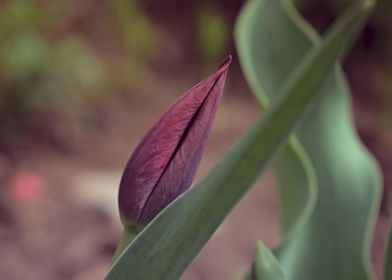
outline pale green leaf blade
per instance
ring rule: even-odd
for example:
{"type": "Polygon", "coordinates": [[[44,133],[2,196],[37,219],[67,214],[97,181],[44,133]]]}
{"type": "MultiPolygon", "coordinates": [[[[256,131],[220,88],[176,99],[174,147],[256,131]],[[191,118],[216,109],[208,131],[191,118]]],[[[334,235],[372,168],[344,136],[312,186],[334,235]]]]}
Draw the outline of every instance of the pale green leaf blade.
{"type": "Polygon", "coordinates": [[[295,230],[308,220],[313,211],[317,201],[318,192],[315,171],[307,153],[298,140],[296,136],[292,135],[287,145],[279,152],[274,160],[274,168],[278,185],[278,193],[280,201],[282,230],[284,240],[288,239],[295,230]]]}
{"type": "Polygon", "coordinates": [[[283,280],[284,278],[280,265],[273,254],[271,252],[262,242],[258,242],[255,253],[254,257],[250,279],[253,280],[283,280]]]}
{"type": "Polygon", "coordinates": [[[107,280],[120,279],[178,279],[185,269],[200,250],[236,204],[249,189],[275,153],[287,140],[290,134],[303,115],[305,110],[314,98],[315,92],[324,79],[325,75],[333,65],[348,42],[355,36],[362,25],[369,11],[368,7],[362,7],[353,11],[341,20],[321,47],[310,52],[282,89],[281,97],[255,124],[249,131],[212,171],[209,175],[193,188],[186,192],[167,207],[135,238],[114,264],[106,277],[107,280]]]}
{"type": "MultiPolygon", "coordinates": [[[[306,51],[302,53],[302,42],[293,42],[293,48],[288,49],[286,42],[282,42],[282,37],[289,41],[296,37],[297,29],[291,27],[287,17],[281,7],[280,1],[249,1],[242,11],[236,25],[235,39],[241,64],[247,80],[261,107],[267,107],[271,100],[276,100],[282,83],[276,86],[275,79],[264,66],[268,64],[270,68],[279,67],[279,69],[271,69],[273,73],[278,71],[280,75],[276,79],[284,81],[295,69],[285,67],[289,65],[297,64],[306,55],[306,51]],[[266,56],[271,48],[278,48],[281,56],[266,56]],[[300,54],[299,60],[291,62],[286,60],[295,58],[300,54]],[[264,82],[271,93],[264,90],[264,82]],[[267,79],[258,79],[264,75],[267,79]],[[292,51],[296,55],[290,55],[292,51]]],[[[317,197],[317,182],[314,169],[306,152],[296,136],[292,136],[287,145],[279,152],[274,160],[274,168],[277,178],[281,203],[282,226],[285,238],[301,223],[306,221],[313,210],[317,197]]]]}
{"type": "Polygon", "coordinates": [[[388,239],[387,240],[385,253],[384,268],[384,280],[392,280],[392,222],[389,229],[388,239]]]}
{"type": "MultiPolygon", "coordinates": [[[[295,134],[305,150],[315,171],[319,195],[316,205],[308,219],[303,219],[279,250],[279,260],[288,279],[371,279],[372,275],[369,265],[368,254],[370,235],[378,205],[380,182],[377,165],[360,142],[354,128],[350,114],[350,104],[347,87],[340,69],[336,67],[331,73],[321,89],[315,103],[295,134]]],[[[282,84],[302,58],[309,50],[321,43],[317,34],[298,14],[290,1],[281,1],[265,0],[257,1],[258,9],[253,9],[248,13],[253,13],[247,24],[257,25],[253,33],[245,30],[241,36],[247,40],[247,45],[238,39],[242,65],[247,78],[259,100],[263,101],[269,98],[273,100],[279,98],[277,94],[282,84]],[[288,52],[286,46],[293,46],[288,52]],[[270,34],[273,25],[274,35],[270,34]]],[[[281,200],[284,205],[298,202],[297,198],[286,195],[281,200]]],[[[286,194],[289,187],[280,186],[281,194],[286,194]]],[[[289,211],[290,207],[283,207],[282,211],[289,211]]],[[[291,183],[287,179],[285,184],[291,183]]]]}

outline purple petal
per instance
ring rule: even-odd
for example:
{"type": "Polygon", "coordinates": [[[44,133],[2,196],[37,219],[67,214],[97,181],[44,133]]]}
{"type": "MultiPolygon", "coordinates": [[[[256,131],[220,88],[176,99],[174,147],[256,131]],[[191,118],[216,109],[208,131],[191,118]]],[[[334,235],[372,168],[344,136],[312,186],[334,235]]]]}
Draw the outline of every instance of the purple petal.
{"type": "Polygon", "coordinates": [[[231,61],[230,55],[217,71],[195,86],[178,99],[175,103],[146,135],[136,148],[126,167],[121,181],[119,193],[119,207],[124,224],[137,222],[146,223],[156,216],[162,209],[190,186],[200,163],[203,150],[208,139],[219,102],[221,97],[228,68],[231,61]]]}

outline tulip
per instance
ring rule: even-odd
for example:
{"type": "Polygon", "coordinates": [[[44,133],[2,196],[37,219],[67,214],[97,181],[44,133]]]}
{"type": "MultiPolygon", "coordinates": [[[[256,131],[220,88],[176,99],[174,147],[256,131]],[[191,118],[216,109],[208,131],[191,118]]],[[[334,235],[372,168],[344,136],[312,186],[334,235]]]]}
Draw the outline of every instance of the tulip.
{"type": "Polygon", "coordinates": [[[167,205],[191,186],[194,177],[201,160],[202,154],[211,131],[218,104],[222,96],[227,70],[232,59],[230,55],[215,72],[181,96],[147,133],[135,149],[125,168],[121,181],[119,191],[119,206],[122,223],[126,226],[135,226],[148,223],[167,205]]]}

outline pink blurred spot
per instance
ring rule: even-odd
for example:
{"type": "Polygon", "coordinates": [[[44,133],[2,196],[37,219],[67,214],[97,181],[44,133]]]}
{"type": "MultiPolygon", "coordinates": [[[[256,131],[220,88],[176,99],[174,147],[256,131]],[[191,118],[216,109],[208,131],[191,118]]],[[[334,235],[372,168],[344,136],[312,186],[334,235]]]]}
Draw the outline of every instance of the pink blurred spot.
{"type": "Polygon", "coordinates": [[[33,172],[29,171],[23,171],[18,173],[17,173],[11,181],[10,188],[11,186],[11,193],[14,198],[18,201],[22,202],[26,202],[35,200],[41,196],[43,189],[44,185],[44,181],[41,176],[38,175],[33,172]]]}

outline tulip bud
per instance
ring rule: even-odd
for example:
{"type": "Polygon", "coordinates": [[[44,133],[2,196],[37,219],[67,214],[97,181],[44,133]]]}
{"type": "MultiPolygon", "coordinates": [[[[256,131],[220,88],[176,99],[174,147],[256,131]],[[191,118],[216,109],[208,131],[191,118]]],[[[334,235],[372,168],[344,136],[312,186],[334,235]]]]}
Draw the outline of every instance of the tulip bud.
{"type": "Polygon", "coordinates": [[[119,195],[119,207],[122,221],[125,226],[133,226],[148,223],[168,204],[190,187],[201,160],[202,154],[210,133],[218,104],[222,94],[228,67],[232,59],[230,55],[215,72],[185,93],[174,104],[147,133],[135,149],[125,168],[120,184],[119,195]]]}

